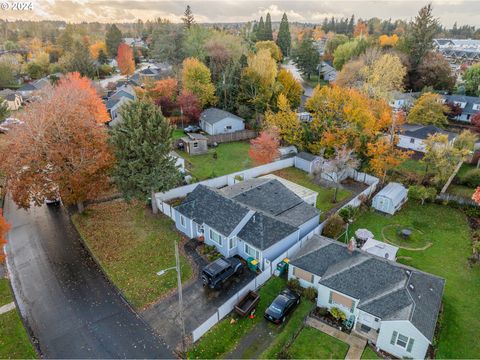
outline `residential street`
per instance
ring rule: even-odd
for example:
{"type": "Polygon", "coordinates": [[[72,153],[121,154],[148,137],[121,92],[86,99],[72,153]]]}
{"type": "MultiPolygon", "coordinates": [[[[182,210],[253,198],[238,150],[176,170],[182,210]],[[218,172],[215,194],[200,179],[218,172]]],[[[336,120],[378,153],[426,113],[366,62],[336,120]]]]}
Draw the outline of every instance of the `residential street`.
{"type": "Polygon", "coordinates": [[[304,89],[304,96],[307,97],[311,97],[314,89],[304,81],[299,70],[295,64],[290,60],[289,60],[287,64],[282,65],[282,67],[290,71],[297,80],[301,83],[304,89]]]}
{"type": "Polygon", "coordinates": [[[42,356],[46,358],[169,358],[173,357],[171,352],[144,321],[134,312],[105,277],[84,248],[63,207],[50,207],[44,206],[26,211],[18,209],[11,199],[7,198],[4,210],[7,220],[13,226],[8,236],[7,263],[14,292],[21,314],[39,345],[42,356]]]}

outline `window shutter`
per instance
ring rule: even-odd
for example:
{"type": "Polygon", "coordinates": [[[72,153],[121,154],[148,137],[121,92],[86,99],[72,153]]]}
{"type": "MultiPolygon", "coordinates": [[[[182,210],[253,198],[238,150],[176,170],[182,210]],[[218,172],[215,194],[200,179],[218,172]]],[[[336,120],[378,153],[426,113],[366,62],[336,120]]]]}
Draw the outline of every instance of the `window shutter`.
{"type": "Polygon", "coordinates": [[[390,344],[391,343],[393,345],[395,345],[395,343],[398,333],[397,331],[393,331],[392,337],[391,340],[390,344]]]}
{"type": "Polygon", "coordinates": [[[407,346],[407,352],[411,352],[414,342],[414,339],[412,338],[410,338],[407,346]]]}
{"type": "Polygon", "coordinates": [[[329,304],[332,304],[332,293],[330,290],[329,298],[329,302],[328,300],[329,304]]]}

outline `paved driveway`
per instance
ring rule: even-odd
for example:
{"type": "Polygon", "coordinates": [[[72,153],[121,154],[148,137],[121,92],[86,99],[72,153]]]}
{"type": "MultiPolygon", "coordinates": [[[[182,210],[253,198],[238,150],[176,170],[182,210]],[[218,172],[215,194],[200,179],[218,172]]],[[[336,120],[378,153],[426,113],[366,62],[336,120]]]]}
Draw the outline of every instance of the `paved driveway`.
{"type": "MultiPolygon", "coordinates": [[[[229,299],[255,277],[254,273],[246,269],[243,274],[234,277],[223,285],[224,290],[216,291],[204,288],[200,276],[200,271],[196,280],[183,289],[185,329],[188,336],[195,329],[213,315],[219,306],[223,305],[225,301],[229,299]]],[[[141,314],[144,318],[171,347],[176,347],[181,341],[181,332],[178,305],[178,293],[176,292],[168,297],[151,306],[141,314]]],[[[194,251],[193,243],[193,239],[185,246],[185,250],[200,269],[207,263],[194,251]]]]}
{"type": "Polygon", "coordinates": [[[172,358],[172,353],[154,333],[150,327],[133,311],[104,276],[83,246],[64,208],[41,206],[27,211],[19,210],[11,200],[7,199],[5,205],[5,215],[12,228],[8,235],[7,262],[15,297],[30,334],[35,339],[43,357],[48,358],[172,358]]]}

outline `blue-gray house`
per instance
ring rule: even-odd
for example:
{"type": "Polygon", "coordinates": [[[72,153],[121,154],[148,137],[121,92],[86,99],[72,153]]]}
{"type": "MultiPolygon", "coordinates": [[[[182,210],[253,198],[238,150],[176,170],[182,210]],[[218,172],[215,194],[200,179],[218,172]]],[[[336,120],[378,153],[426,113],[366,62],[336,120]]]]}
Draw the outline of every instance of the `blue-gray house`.
{"type": "Polygon", "coordinates": [[[272,261],[296,243],[319,224],[319,211],[313,206],[306,203],[294,193],[288,189],[279,180],[262,178],[249,180],[221,189],[212,188],[202,185],[198,185],[175,210],[175,217],[176,227],[188,237],[193,238],[203,237],[206,244],[214,245],[223,256],[227,257],[238,255],[246,259],[250,257],[257,259],[263,269],[264,260],[272,261]]]}

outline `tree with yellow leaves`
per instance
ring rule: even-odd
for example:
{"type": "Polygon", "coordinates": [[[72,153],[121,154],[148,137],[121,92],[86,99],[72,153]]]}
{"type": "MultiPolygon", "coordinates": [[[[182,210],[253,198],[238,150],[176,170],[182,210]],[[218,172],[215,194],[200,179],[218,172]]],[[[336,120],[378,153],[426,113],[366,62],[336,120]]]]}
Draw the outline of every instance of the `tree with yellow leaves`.
{"type": "Polygon", "coordinates": [[[304,91],[301,84],[293,75],[289,70],[282,68],[278,74],[277,80],[281,87],[281,93],[285,96],[289,103],[291,107],[296,109],[300,104],[302,95],[304,91]]]}
{"type": "Polygon", "coordinates": [[[280,62],[282,61],[283,55],[281,50],[277,44],[273,41],[260,41],[256,42],[255,47],[257,51],[264,49],[269,50],[271,55],[275,60],[275,61],[280,62]]]}
{"type": "Polygon", "coordinates": [[[378,141],[368,143],[366,155],[369,157],[369,168],[377,177],[381,178],[382,184],[384,182],[388,171],[395,168],[407,159],[408,159],[412,152],[405,152],[395,147],[396,139],[392,142],[386,137],[382,137],[376,140],[378,141]]]}
{"type": "Polygon", "coordinates": [[[94,43],[89,47],[89,48],[91,55],[94,59],[98,59],[99,54],[101,50],[106,54],[107,53],[107,49],[106,44],[104,41],[98,41],[94,43]]]}
{"type": "Polygon", "coordinates": [[[289,102],[286,96],[282,93],[278,98],[277,104],[279,111],[275,113],[269,110],[265,115],[264,123],[267,128],[273,128],[277,130],[279,136],[283,143],[291,145],[299,146],[301,141],[302,129],[300,122],[295,111],[291,109],[289,102]]]}
{"type": "Polygon", "coordinates": [[[448,122],[447,116],[445,115],[449,110],[447,106],[442,101],[440,95],[432,93],[424,93],[415,103],[408,115],[407,119],[408,123],[415,124],[445,126],[448,122]]]}
{"type": "MultiPolygon", "coordinates": [[[[211,79],[211,73],[208,67],[198,59],[194,58],[188,58],[183,61],[182,68],[182,93],[190,93],[196,96],[200,102],[202,108],[208,105],[214,105],[217,101],[215,94],[215,87],[211,79]]],[[[268,54],[268,50],[265,50],[268,54]]]]}
{"type": "Polygon", "coordinates": [[[378,40],[381,47],[395,47],[399,40],[399,38],[397,34],[392,34],[394,35],[390,36],[383,34],[385,35],[381,35],[378,40]]]}
{"type": "Polygon", "coordinates": [[[367,67],[366,70],[367,74],[363,89],[368,96],[379,99],[385,99],[386,101],[390,101],[392,96],[393,91],[403,91],[404,79],[407,73],[406,69],[398,56],[391,54],[385,54],[375,61],[371,67],[367,67]]]}

